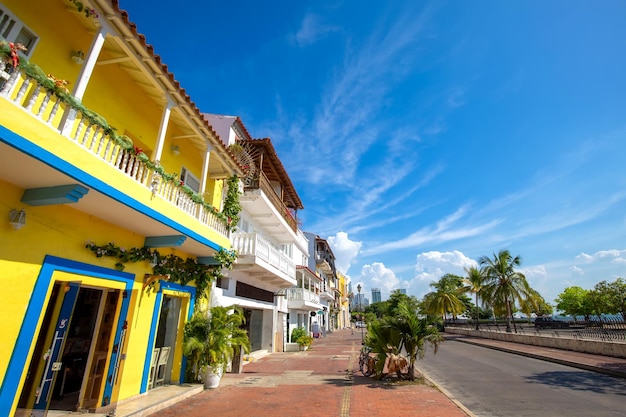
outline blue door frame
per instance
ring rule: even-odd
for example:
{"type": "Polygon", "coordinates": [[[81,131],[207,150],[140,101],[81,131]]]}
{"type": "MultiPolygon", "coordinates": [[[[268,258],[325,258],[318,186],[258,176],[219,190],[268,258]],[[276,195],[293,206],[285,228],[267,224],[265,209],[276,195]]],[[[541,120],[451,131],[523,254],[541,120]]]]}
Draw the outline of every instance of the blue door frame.
{"type": "MultiPolygon", "coordinates": [[[[135,276],[131,274],[48,255],[45,257],[34,287],[15,346],[11,355],[4,380],[0,389],[0,416],[10,415],[11,410],[19,398],[20,382],[23,374],[28,367],[29,355],[32,344],[36,342],[37,336],[37,326],[41,316],[44,312],[43,308],[46,304],[46,299],[55,271],[65,272],[105,279],[124,283],[128,295],[132,289],[135,276]]],[[[130,296],[122,298],[122,306],[114,340],[114,345],[119,345],[127,314],[130,300],[130,296]]],[[[108,383],[103,397],[110,395],[111,389],[108,383]]],[[[109,375],[114,368],[110,367],[109,375]]],[[[112,365],[117,361],[111,360],[112,365]]],[[[120,354],[119,350],[114,355],[120,354]]]]}

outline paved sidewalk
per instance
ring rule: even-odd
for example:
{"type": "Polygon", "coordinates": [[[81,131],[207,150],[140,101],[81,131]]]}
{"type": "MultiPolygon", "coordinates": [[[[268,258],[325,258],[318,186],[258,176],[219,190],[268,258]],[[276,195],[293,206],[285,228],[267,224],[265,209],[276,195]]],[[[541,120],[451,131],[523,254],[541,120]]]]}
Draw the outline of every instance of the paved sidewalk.
{"type": "MultiPolygon", "coordinates": [[[[281,415],[288,416],[337,416],[344,417],[379,416],[472,417],[471,412],[453,400],[453,396],[429,382],[410,385],[388,384],[363,377],[357,369],[361,337],[360,331],[341,330],[321,339],[315,339],[311,349],[305,352],[271,354],[245,365],[242,374],[225,374],[219,389],[204,391],[197,385],[172,385],[158,388],[118,406],[116,417],[173,416],[202,416],[211,415],[257,417],[281,415]]],[[[445,338],[496,349],[620,377],[626,378],[626,359],[533,346],[447,333],[445,338]]],[[[423,361],[427,361],[432,353],[429,349],[423,361]]]]}
{"type": "MultiPolygon", "coordinates": [[[[190,417],[212,415],[244,417],[287,416],[325,417],[332,416],[351,417],[372,416],[385,417],[410,416],[433,417],[466,417],[471,414],[427,381],[417,384],[399,384],[387,383],[364,377],[357,371],[359,350],[361,346],[361,333],[347,329],[329,334],[326,338],[315,339],[308,352],[276,353],[245,365],[242,374],[228,374],[224,376],[218,389],[205,391],[168,408],[151,415],[158,417],[181,416],[190,417]]],[[[428,360],[429,351],[423,360],[428,360]]]]}

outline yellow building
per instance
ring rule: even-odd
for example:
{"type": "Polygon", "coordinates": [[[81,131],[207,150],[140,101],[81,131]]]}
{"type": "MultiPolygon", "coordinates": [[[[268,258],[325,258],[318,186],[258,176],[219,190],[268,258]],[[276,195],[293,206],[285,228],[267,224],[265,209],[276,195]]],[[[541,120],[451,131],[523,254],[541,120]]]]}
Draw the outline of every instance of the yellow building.
{"type": "Polygon", "coordinates": [[[232,217],[222,213],[229,180],[243,173],[231,154],[172,75],[114,1],[24,0],[0,0],[0,208],[4,221],[0,223],[0,268],[4,290],[0,295],[0,416],[42,414],[47,410],[106,410],[159,384],[178,383],[183,379],[182,329],[197,300],[196,284],[210,267],[218,251],[230,248],[229,236],[232,217]]]}
{"type": "Polygon", "coordinates": [[[350,295],[348,290],[348,286],[349,278],[345,276],[341,271],[337,271],[339,294],[339,324],[339,328],[346,328],[351,326],[350,319],[350,311],[349,307],[350,299],[350,295]]]}

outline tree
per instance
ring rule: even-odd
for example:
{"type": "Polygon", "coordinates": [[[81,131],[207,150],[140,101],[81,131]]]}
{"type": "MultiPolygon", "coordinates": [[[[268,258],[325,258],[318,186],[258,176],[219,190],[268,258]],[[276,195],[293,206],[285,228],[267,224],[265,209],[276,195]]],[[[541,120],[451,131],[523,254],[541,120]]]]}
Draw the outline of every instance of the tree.
{"type": "Polygon", "coordinates": [[[427,345],[432,346],[436,354],[439,344],[443,342],[443,338],[436,327],[429,325],[427,319],[421,319],[413,306],[405,302],[400,302],[397,306],[396,315],[387,317],[375,322],[370,326],[366,343],[378,357],[376,373],[381,377],[388,354],[397,354],[403,351],[407,354],[409,365],[409,379],[413,381],[415,377],[415,362],[424,357],[427,345]]]}
{"type": "Polygon", "coordinates": [[[476,310],[475,315],[476,324],[475,329],[479,331],[479,301],[479,294],[482,290],[485,279],[484,269],[473,266],[465,269],[467,276],[463,281],[467,284],[465,290],[475,294],[475,306],[476,310]]]}
{"type": "Polygon", "coordinates": [[[594,288],[601,295],[605,305],[604,311],[603,312],[607,314],[620,314],[623,320],[626,320],[626,281],[622,278],[618,278],[612,282],[602,281],[596,284],[594,288]]]}
{"type": "Polygon", "coordinates": [[[386,311],[384,311],[383,316],[395,316],[397,313],[399,304],[403,303],[414,310],[418,310],[419,306],[419,302],[415,296],[410,296],[401,292],[398,290],[394,290],[390,295],[389,299],[386,302],[386,311]]]}
{"type": "Polygon", "coordinates": [[[571,315],[575,318],[580,315],[584,316],[585,320],[588,321],[593,311],[592,305],[589,302],[589,290],[586,290],[578,286],[572,286],[564,289],[564,290],[555,300],[556,304],[556,308],[564,313],[564,315],[571,315]]]}
{"type": "Polygon", "coordinates": [[[423,309],[426,314],[440,315],[445,322],[447,314],[451,314],[454,319],[466,310],[466,304],[464,300],[465,296],[465,290],[462,285],[463,279],[458,276],[450,274],[445,274],[438,282],[434,282],[429,285],[436,290],[425,295],[422,304],[423,309]]]}
{"type": "Polygon", "coordinates": [[[522,273],[515,270],[521,263],[521,258],[518,256],[513,257],[508,250],[503,249],[497,254],[493,253],[493,258],[485,257],[480,258],[479,263],[483,267],[486,276],[484,290],[484,299],[489,300],[495,311],[506,311],[506,331],[511,333],[511,327],[512,305],[516,302],[522,303],[524,299],[532,296],[531,289],[525,277],[522,273]]]}
{"type": "Polygon", "coordinates": [[[199,380],[200,373],[208,366],[212,368],[212,373],[224,372],[228,363],[233,357],[236,348],[240,347],[246,352],[250,352],[250,343],[247,332],[240,327],[245,323],[245,316],[242,309],[237,306],[226,307],[222,306],[213,306],[208,312],[201,309],[197,310],[185,325],[184,331],[183,354],[189,358],[191,364],[192,382],[199,380]]]}
{"type": "Polygon", "coordinates": [[[552,306],[534,289],[530,288],[528,296],[520,302],[520,309],[528,318],[529,323],[530,321],[530,317],[533,313],[539,316],[542,316],[548,314],[552,314],[553,310],[552,306]]]}

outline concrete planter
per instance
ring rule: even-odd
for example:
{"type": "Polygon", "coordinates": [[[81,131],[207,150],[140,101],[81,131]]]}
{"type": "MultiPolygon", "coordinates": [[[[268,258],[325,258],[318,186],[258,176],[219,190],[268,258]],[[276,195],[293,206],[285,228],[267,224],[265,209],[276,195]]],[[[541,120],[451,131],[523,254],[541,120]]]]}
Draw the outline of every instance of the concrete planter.
{"type": "Polygon", "coordinates": [[[300,350],[300,347],[298,343],[286,343],[285,346],[285,352],[296,352],[300,350]]]}

